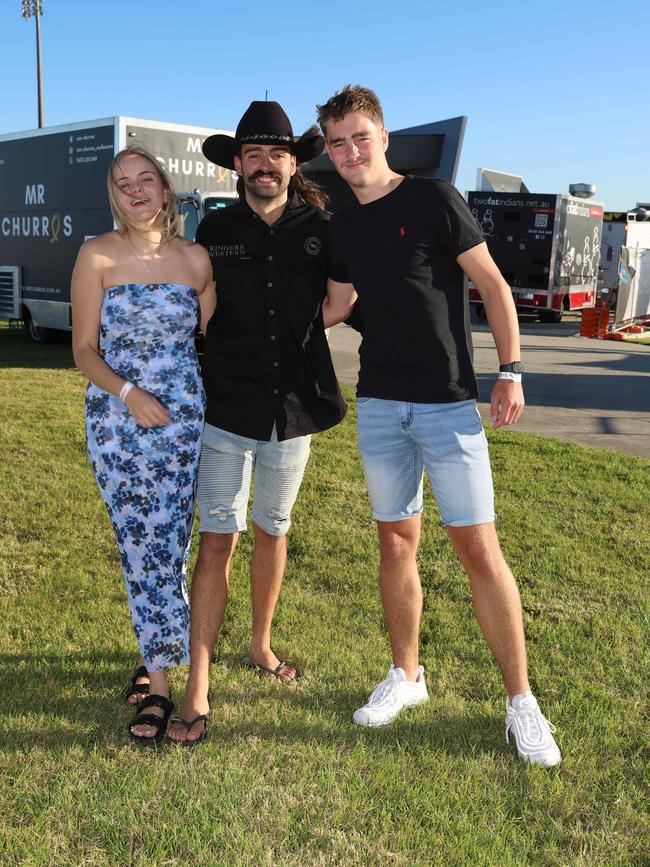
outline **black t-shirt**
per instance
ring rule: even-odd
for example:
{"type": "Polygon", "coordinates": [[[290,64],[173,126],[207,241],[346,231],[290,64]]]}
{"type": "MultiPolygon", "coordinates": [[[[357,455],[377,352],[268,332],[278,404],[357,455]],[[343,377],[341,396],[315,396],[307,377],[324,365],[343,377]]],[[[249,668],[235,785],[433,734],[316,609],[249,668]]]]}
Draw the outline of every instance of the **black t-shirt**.
{"type": "Polygon", "coordinates": [[[330,276],[336,281],[353,283],[358,294],[358,307],[362,324],[361,363],[357,396],[426,403],[449,403],[479,397],[473,369],[469,312],[462,271],[455,258],[484,240],[463,198],[453,186],[442,180],[407,176],[396,188],[382,198],[364,205],[354,202],[343,207],[330,221],[330,243],[334,260],[330,276]]]}
{"type": "Polygon", "coordinates": [[[330,265],[327,241],[327,214],[310,206],[294,194],[279,219],[269,226],[243,201],[206,216],[198,228],[196,240],[206,248],[211,258],[217,291],[217,308],[206,329],[203,375],[207,399],[206,421],[217,427],[253,439],[269,441],[275,423],[279,441],[328,429],[342,420],[346,410],[335,375],[323,325],[322,307],[330,265]]]}

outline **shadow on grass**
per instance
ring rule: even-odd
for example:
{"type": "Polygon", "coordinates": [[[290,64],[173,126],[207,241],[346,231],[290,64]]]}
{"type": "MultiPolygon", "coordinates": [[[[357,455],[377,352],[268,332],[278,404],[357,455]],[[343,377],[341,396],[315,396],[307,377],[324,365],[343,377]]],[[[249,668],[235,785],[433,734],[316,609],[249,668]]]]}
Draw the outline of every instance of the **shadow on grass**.
{"type": "Polygon", "coordinates": [[[55,369],[68,369],[76,367],[72,356],[71,335],[67,332],[56,332],[51,342],[43,344],[37,344],[33,342],[25,331],[12,330],[0,330],[0,368],[55,369]]]}
{"type": "Polygon", "coordinates": [[[116,736],[113,720],[117,717],[116,710],[126,707],[123,696],[135,663],[136,654],[107,653],[87,654],[6,654],[0,654],[0,666],[3,676],[0,685],[0,750],[22,752],[35,746],[56,751],[75,745],[89,748],[116,736]]]}
{"type": "MultiPolygon", "coordinates": [[[[297,686],[281,685],[243,669],[239,657],[229,656],[221,660],[227,668],[227,679],[212,677],[212,698],[214,714],[209,740],[219,745],[237,745],[251,738],[267,740],[270,750],[297,743],[312,743],[346,752],[363,742],[364,747],[378,753],[413,751],[429,746],[453,755],[481,752],[503,753],[502,716],[492,711],[459,713],[429,706],[404,711],[399,720],[387,729],[361,729],[351,724],[352,711],[363,701],[364,693],[352,684],[349,690],[334,689],[326,682],[307,679],[297,686]],[[219,704],[243,709],[237,721],[219,719],[219,704]],[[287,719],[295,714],[303,719],[287,719]]],[[[3,677],[0,689],[0,751],[21,754],[39,748],[55,754],[72,748],[117,750],[130,743],[126,731],[133,711],[122,698],[135,662],[133,654],[99,652],[95,654],[41,655],[0,654],[3,677]]],[[[178,712],[183,699],[176,694],[178,712]]]]}

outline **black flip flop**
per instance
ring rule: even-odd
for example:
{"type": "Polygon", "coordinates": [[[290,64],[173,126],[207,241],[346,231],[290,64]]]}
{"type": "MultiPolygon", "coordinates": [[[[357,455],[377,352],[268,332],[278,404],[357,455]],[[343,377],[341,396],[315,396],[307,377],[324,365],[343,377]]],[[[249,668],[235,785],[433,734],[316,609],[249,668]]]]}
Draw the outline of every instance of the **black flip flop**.
{"type": "Polygon", "coordinates": [[[273,669],[251,660],[249,656],[243,658],[242,663],[245,667],[259,674],[260,676],[273,678],[283,683],[289,683],[299,681],[301,676],[297,668],[292,664],[286,661],[280,661],[277,667],[273,669]],[[282,673],[287,669],[292,669],[295,673],[294,677],[286,678],[282,678],[282,673]]]}
{"type": "Polygon", "coordinates": [[[193,747],[197,745],[207,738],[207,725],[210,717],[210,713],[198,715],[190,721],[180,717],[172,717],[169,722],[172,724],[180,724],[189,732],[194,725],[201,720],[205,722],[203,731],[199,737],[193,740],[188,740],[180,741],[167,736],[167,740],[171,743],[183,747],[193,747]]]}
{"type": "Polygon", "coordinates": [[[168,697],[154,694],[143,698],[136,706],[136,715],[129,724],[128,733],[130,738],[144,746],[157,745],[163,740],[171,714],[174,709],[174,704],[168,697]],[[150,737],[139,736],[133,733],[132,728],[137,725],[148,725],[156,728],[156,734],[150,737]],[[148,707],[158,707],[164,711],[163,717],[144,712],[148,707]]]}

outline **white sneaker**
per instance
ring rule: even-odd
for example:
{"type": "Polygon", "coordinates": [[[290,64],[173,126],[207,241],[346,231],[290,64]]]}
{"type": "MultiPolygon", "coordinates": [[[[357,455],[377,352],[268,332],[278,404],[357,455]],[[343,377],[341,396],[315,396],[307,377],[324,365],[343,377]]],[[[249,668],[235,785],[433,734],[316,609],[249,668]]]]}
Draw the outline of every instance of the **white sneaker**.
{"type": "Polygon", "coordinates": [[[404,670],[391,664],[386,679],[379,683],[372,692],[366,704],[356,710],[353,715],[353,722],[360,726],[378,727],[390,724],[399,714],[402,708],[415,706],[428,701],[429,697],[425,681],[423,665],[418,667],[418,677],[416,682],[407,681],[404,670]]]}
{"type": "Polygon", "coordinates": [[[524,694],[517,695],[513,697],[512,703],[508,700],[506,704],[506,716],[505,731],[506,743],[510,743],[509,736],[513,734],[519,757],[524,761],[547,768],[553,767],[561,762],[562,756],[553,736],[557,728],[543,716],[534,695],[529,691],[524,694]]]}

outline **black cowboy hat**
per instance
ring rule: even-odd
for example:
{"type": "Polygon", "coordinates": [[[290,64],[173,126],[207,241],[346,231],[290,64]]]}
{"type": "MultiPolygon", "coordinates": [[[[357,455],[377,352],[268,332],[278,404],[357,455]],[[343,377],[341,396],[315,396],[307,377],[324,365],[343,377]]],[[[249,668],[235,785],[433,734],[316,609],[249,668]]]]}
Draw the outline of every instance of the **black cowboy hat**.
{"type": "Polygon", "coordinates": [[[207,159],[216,164],[234,170],[234,156],[242,144],[289,145],[291,150],[296,156],[298,164],[306,162],[323,152],[325,142],[317,127],[312,127],[298,139],[294,137],[290,121],[281,106],[276,101],[253,101],[242,117],[237,127],[234,137],[222,134],[215,134],[205,139],[202,149],[207,159]]]}

